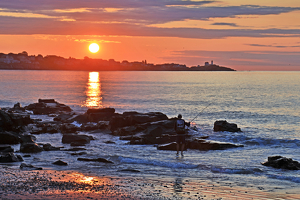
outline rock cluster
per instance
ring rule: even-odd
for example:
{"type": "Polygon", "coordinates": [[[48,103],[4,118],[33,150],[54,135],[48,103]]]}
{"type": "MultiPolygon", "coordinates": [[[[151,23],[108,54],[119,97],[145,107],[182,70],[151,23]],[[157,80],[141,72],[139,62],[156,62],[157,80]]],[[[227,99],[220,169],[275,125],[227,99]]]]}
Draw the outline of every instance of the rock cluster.
{"type": "Polygon", "coordinates": [[[288,158],[280,156],[270,156],[269,158],[268,156],[268,161],[261,163],[262,165],[267,166],[273,167],[279,169],[296,170],[300,170],[300,163],[291,159],[292,158],[288,158]]]}

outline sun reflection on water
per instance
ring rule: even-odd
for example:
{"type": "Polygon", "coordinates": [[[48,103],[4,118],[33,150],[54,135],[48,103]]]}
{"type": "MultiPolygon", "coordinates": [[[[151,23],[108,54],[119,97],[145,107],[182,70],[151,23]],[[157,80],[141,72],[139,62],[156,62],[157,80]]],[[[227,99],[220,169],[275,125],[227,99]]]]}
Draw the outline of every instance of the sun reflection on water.
{"type": "Polygon", "coordinates": [[[86,107],[99,108],[103,107],[102,102],[102,97],[101,84],[99,74],[99,72],[89,72],[89,79],[87,84],[86,93],[86,98],[85,105],[86,107]]]}

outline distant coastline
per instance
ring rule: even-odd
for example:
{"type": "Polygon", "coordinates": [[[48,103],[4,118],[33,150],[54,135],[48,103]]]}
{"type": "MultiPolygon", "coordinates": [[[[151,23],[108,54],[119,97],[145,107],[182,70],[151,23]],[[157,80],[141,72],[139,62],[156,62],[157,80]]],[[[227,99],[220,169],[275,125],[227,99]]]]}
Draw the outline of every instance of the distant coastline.
{"type": "Polygon", "coordinates": [[[53,55],[48,55],[44,57],[40,54],[36,56],[34,55],[29,55],[25,50],[21,53],[10,53],[8,54],[0,53],[0,70],[65,70],[88,71],[236,71],[236,70],[226,67],[221,66],[214,64],[212,60],[211,63],[205,62],[205,66],[196,66],[188,67],[185,65],[173,63],[157,64],[150,64],[145,60],[141,62],[129,62],[125,60],[121,62],[117,61],[113,59],[107,60],[97,59],[93,59],[86,57],[83,59],[76,59],[71,57],[67,59],[59,56],[53,55]]]}

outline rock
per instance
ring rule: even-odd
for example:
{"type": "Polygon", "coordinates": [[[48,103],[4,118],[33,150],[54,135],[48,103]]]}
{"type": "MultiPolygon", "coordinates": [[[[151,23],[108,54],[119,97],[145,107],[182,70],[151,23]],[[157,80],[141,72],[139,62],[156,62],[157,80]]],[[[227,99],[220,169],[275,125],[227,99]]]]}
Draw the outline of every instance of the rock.
{"type": "Polygon", "coordinates": [[[52,119],[55,121],[57,121],[65,123],[65,122],[69,122],[69,119],[73,117],[73,113],[64,113],[60,114],[52,119]]]}
{"type": "Polygon", "coordinates": [[[20,143],[20,139],[19,135],[13,132],[0,132],[0,136],[1,140],[0,139],[0,144],[18,144],[20,143]]]}
{"type": "Polygon", "coordinates": [[[123,169],[118,171],[125,172],[130,172],[134,173],[138,173],[141,171],[134,169],[123,169]]]}
{"type": "Polygon", "coordinates": [[[46,151],[59,151],[61,147],[54,147],[49,143],[45,143],[47,144],[43,144],[43,150],[46,151]]]}
{"type": "Polygon", "coordinates": [[[270,166],[279,169],[296,170],[300,170],[300,163],[291,159],[292,158],[288,158],[280,156],[270,156],[269,158],[268,156],[268,161],[260,164],[266,166],[270,166]]]}
{"type": "Polygon", "coordinates": [[[20,138],[20,142],[23,143],[34,143],[35,139],[36,139],[35,136],[26,134],[27,135],[21,135],[20,138]]]}
{"type": "Polygon", "coordinates": [[[64,134],[62,138],[62,143],[69,143],[67,144],[75,143],[84,145],[90,143],[91,137],[91,136],[84,135],[68,134],[64,134]]]}
{"type": "Polygon", "coordinates": [[[67,166],[68,164],[66,162],[59,160],[54,162],[51,164],[62,166],[67,166]]]}
{"type": "Polygon", "coordinates": [[[241,129],[237,127],[237,125],[233,123],[229,123],[225,120],[219,120],[221,121],[216,121],[214,124],[214,130],[215,132],[222,131],[237,132],[241,132],[241,129]]]}
{"type": "Polygon", "coordinates": [[[111,128],[112,131],[122,127],[131,126],[139,124],[143,124],[143,123],[159,121],[163,120],[167,120],[168,118],[165,114],[158,112],[141,113],[135,112],[124,112],[123,115],[117,115],[112,117],[109,124],[111,128]]]}
{"type": "Polygon", "coordinates": [[[84,155],[88,153],[85,152],[80,152],[76,153],[71,153],[71,155],[76,156],[80,155],[84,155]]]}
{"type": "Polygon", "coordinates": [[[243,145],[238,145],[229,143],[219,142],[214,142],[202,140],[195,139],[191,141],[187,141],[187,145],[186,143],[187,148],[192,149],[196,149],[205,151],[210,150],[224,150],[230,148],[234,148],[243,147],[243,145]]]}
{"type": "Polygon", "coordinates": [[[26,114],[20,114],[8,113],[3,110],[0,110],[0,131],[13,131],[18,132],[22,131],[23,127],[31,123],[33,123],[33,121],[34,120],[30,119],[30,115],[26,114]]]}
{"type": "Polygon", "coordinates": [[[75,133],[82,130],[81,129],[81,128],[73,124],[64,123],[66,124],[62,124],[60,127],[60,129],[61,133],[65,134],[66,133],[75,133]]]}
{"type": "Polygon", "coordinates": [[[44,168],[38,167],[36,167],[30,164],[22,163],[21,162],[20,169],[24,169],[28,168],[27,169],[37,170],[41,170],[44,168]]]}
{"type": "Polygon", "coordinates": [[[33,143],[21,143],[20,148],[20,152],[25,153],[38,153],[44,150],[43,149],[43,148],[38,145],[39,144],[33,143]]]}
{"type": "Polygon", "coordinates": [[[103,143],[110,144],[117,144],[113,141],[106,141],[103,143]]]}
{"type": "Polygon", "coordinates": [[[88,109],[86,113],[88,117],[89,121],[93,122],[104,121],[109,121],[112,117],[116,115],[115,113],[115,109],[113,108],[100,108],[98,109],[88,109]]]}
{"type": "Polygon", "coordinates": [[[78,151],[87,150],[84,148],[72,148],[63,150],[64,151],[78,151]]]}
{"type": "Polygon", "coordinates": [[[7,152],[9,153],[2,153],[0,156],[0,163],[13,162],[19,162],[23,161],[23,159],[20,155],[16,155],[12,152],[7,152]]]}
{"type": "Polygon", "coordinates": [[[38,103],[31,104],[25,107],[26,110],[31,110],[36,115],[45,115],[58,113],[65,112],[71,112],[72,110],[70,107],[63,104],[61,104],[57,102],[53,99],[40,99],[39,98],[38,103]]]}
{"type": "Polygon", "coordinates": [[[0,146],[0,154],[2,152],[6,153],[7,152],[14,152],[14,150],[11,146],[5,145],[4,146],[0,146]]]}
{"type": "Polygon", "coordinates": [[[112,163],[114,162],[107,160],[103,158],[90,159],[88,158],[77,158],[78,161],[86,161],[91,162],[89,161],[97,162],[112,163]]]}
{"type": "Polygon", "coordinates": [[[25,108],[23,108],[19,102],[13,105],[15,106],[11,109],[10,110],[10,111],[15,112],[25,112],[25,108]]]}

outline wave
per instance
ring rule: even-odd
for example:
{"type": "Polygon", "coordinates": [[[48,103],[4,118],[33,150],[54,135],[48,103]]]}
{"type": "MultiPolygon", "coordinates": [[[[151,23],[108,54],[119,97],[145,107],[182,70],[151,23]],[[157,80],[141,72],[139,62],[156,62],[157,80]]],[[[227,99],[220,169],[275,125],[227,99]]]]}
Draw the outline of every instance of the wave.
{"type": "Polygon", "coordinates": [[[156,166],[162,167],[173,168],[187,169],[191,169],[198,168],[199,165],[192,164],[188,163],[176,162],[167,162],[154,160],[146,159],[133,158],[125,157],[119,157],[119,161],[122,163],[133,164],[140,164],[156,166]]]}
{"type": "Polygon", "coordinates": [[[263,171],[257,168],[243,169],[238,169],[224,168],[216,167],[212,167],[211,170],[213,173],[217,173],[232,174],[258,174],[263,172],[263,171]]]}
{"type": "Polygon", "coordinates": [[[296,183],[300,183],[300,177],[288,176],[281,175],[277,175],[271,174],[273,175],[267,175],[268,178],[277,179],[277,180],[290,181],[296,183]]]}

